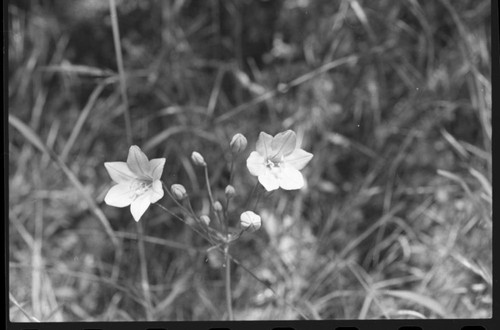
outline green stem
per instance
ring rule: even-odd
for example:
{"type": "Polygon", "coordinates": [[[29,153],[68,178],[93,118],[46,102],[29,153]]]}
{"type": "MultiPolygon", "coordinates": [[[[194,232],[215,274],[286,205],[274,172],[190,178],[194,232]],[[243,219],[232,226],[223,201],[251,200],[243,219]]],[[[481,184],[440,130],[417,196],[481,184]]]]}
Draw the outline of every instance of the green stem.
{"type": "Polygon", "coordinates": [[[221,228],[223,227],[223,225],[218,213],[215,209],[214,211],[214,205],[215,201],[214,201],[211,189],[208,172],[208,167],[206,164],[204,167],[205,180],[210,202],[211,204],[211,208],[214,212],[216,219],[221,228]]]}
{"type": "Polygon", "coordinates": [[[257,181],[252,190],[245,203],[245,209],[247,210],[251,200],[257,188],[258,188],[259,182],[257,181]]]}
{"type": "Polygon", "coordinates": [[[226,301],[229,320],[234,320],[234,317],[232,307],[231,281],[230,273],[231,271],[230,266],[231,259],[230,261],[229,252],[229,244],[226,244],[224,249],[225,265],[225,283],[226,301]]]}
{"type": "Polygon", "coordinates": [[[229,184],[232,185],[233,176],[234,170],[234,155],[232,154],[231,158],[230,173],[229,184]]]}

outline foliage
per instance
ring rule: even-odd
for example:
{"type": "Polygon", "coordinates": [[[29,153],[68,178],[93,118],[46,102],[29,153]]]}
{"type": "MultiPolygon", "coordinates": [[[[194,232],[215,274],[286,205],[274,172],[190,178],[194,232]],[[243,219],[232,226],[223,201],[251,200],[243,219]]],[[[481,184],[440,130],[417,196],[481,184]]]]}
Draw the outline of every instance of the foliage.
{"type": "MultiPolygon", "coordinates": [[[[303,172],[307,185],[302,191],[278,191],[260,201],[262,227],[232,250],[233,309],[236,319],[297,319],[491,317],[492,264],[491,159],[490,1],[480,1],[348,1],[230,1],[171,1],[121,0],[117,5],[133,139],[150,158],[167,158],[162,178],[167,184],[182,183],[190,195],[194,209],[205,215],[208,207],[203,174],[190,161],[191,152],[198,149],[211,167],[210,177],[216,199],[221,199],[229,182],[229,141],[235,133],[243,133],[253,147],[260,131],[274,134],[293,128],[303,148],[315,155],[303,172]]],[[[128,210],[107,207],[103,200],[111,184],[103,162],[125,160],[128,149],[113,39],[107,1],[11,1],[9,8],[9,224],[11,320],[24,321],[28,315],[44,321],[141,320],[145,318],[134,221],[128,210]],[[116,238],[110,239],[110,227],[116,238]]],[[[152,205],[143,221],[153,318],[157,320],[218,320],[225,313],[220,254],[182,223],[152,205]]],[[[228,214],[236,222],[257,179],[246,170],[247,149],[235,162],[235,211],[228,214]]],[[[181,214],[174,204],[163,200],[176,214],[181,214]]]]}

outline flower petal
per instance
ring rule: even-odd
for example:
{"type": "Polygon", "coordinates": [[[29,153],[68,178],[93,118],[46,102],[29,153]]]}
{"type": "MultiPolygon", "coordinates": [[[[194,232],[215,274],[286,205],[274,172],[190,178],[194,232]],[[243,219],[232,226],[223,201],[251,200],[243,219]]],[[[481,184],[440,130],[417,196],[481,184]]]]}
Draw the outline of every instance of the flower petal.
{"type": "Polygon", "coordinates": [[[159,158],[157,159],[153,159],[149,161],[150,168],[151,172],[152,179],[155,180],[159,180],[161,177],[166,159],[164,158],[159,158]]]}
{"type": "Polygon", "coordinates": [[[145,212],[150,205],[151,203],[150,194],[146,193],[144,193],[133,201],[130,208],[135,221],[139,221],[141,217],[145,212]]]}
{"type": "Polygon", "coordinates": [[[313,154],[307,152],[302,149],[295,149],[292,153],[284,158],[284,161],[286,164],[291,166],[298,170],[300,170],[304,168],[307,164],[313,157],[313,154]]]}
{"type": "Polygon", "coordinates": [[[131,181],[137,179],[137,175],[133,173],[125,162],[105,162],[104,165],[108,173],[113,181],[117,183],[122,183],[131,181]]]}
{"type": "Polygon", "coordinates": [[[258,180],[267,191],[270,191],[275,190],[279,188],[279,181],[276,177],[270,170],[266,170],[258,176],[258,180]]]}
{"type": "Polygon", "coordinates": [[[257,151],[252,151],[247,160],[247,167],[251,174],[255,176],[258,176],[263,173],[266,169],[265,160],[257,151]]]}
{"type": "Polygon", "coordinates": [[[302,188],[304,185],[304,179],[300,171],[292,167],[284,167],[283,169],[282,167],[282,172],[280,173],[279,184],[280,187],[285,190],[294,190],[302,188]]]}
{"type": "Polygon", "coordinates": [[[134,194],[129,187],[131,187],[129,183],[121,183],[116,185],[115,185],[109,190],[104,199],[105,203],[111,206],[118,207],[123,207],[127,206],[131,204],[134,198],[134,194]]]}
{"type": "Polygon", "coordinates": [[[268,155],[269,158],[274,158],[277,160],[283,156],[286,156],[292,153],[296,147],[296,133],[291,130],[287,130],[276,135],[273,139],[271,143],[272,155],[268,155]]]}
{"type": "Polygon", "coordinates": [[[256,146],[256,150],[259,154],[265,158],[271,153],[271,144],[273,137],[265,132],[261,132],[257,141],[256,146]]]}
{"type": "Polygon", "coordinates": [[[150,164],[147,156],[143,153],[139,147],[134,145],[130,147],[128,156],[127,161],[128,166],[131,170],[133,172],[142,178],[150,178],[150,164]]]}
{"type": "Polygon", "coordinates": [[[150,201],[151,203],[155,203],[159,200],[164,196],[164,193],[161,181],[159,180],[155,180],[152,185],[152,189],[149,191],[148,192],[150,196],[150,201]]]}

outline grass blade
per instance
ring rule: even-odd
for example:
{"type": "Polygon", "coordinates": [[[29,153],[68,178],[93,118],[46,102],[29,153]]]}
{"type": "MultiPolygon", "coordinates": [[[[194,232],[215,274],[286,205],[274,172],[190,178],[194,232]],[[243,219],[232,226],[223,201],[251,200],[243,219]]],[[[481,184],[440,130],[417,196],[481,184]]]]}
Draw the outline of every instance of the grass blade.
{"type": "MultiPolygon", "coordinates": [[[[10,114],[9,113],[8,120],[9,124],[15,128],[34,146],[42,153],[48,155],[67,177],[86,202],[89,209],[100,222],[111,240],[115,248],[115,261],[117,264],[121,257],[121,245],[112,228],[109,221],[94,199],[88,194],[83,185],[76,176],[54,151],[50,149],[44,144],[36,133],[28,126],[16,117],[10,114]]],[[[113,277],[117,276],[117,268],[114,268],[113,277]]]]}
{"type": "Polygon", "coordinates": [[[410,301],[417,304],[422,306],[435,313],[443,318],[450,318],[450,316],[441,304],[437,301],[432,298],[423,295],[415,292],[403,290],[385,290],[381,291],[378,291],[382,294],[388,295],[394,297],[410,301]]]}

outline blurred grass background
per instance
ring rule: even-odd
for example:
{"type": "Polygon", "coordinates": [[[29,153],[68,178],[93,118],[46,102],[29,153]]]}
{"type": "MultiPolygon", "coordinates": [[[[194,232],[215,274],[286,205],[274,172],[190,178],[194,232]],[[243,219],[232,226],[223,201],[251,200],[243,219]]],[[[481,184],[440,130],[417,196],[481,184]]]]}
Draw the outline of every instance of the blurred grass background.
{"type": "MultiPolygon", "coordinates": [[[[228,180],[228,142],[237,131],[249,138],[249,149],[237,159],[235,186],[239,196],[231,213],[235,225],[255,181],[244,164],[261,130],[273,135],[288,128],[296,131],[304,149],[316,155],[304,171],[308,187],[298,192],[279,191],[261,200],[257,211],[263,216],[263,229],[238,241],[230,251],[241,264],[232,268],[235,319],[491,318],[492,291],[490,1],[371,1],[247,0],[177,1],[116,0],[134,143],[140,146],[150,158],[167,157],[163,179],[167,184],[182,183],[188,188],[195,209],[206,213],[208,206],[202,174],[188,159],[194,149],[204,154],[219,199],[228,180]]],[[[128,321],[145,319],[135,224],[128,210],[106,206],[102,199],[112,183],[103,165],[104,161],[126,161],[128,146],[108,1],[16,0],[8,2],[9,52],[9,220],[10,316],[12,321],[128,321]],[[114,242],[103,225],[108,223],[113,230],[114,242]]],[[[143,218],[153,318],[157,320],[217,320],[226,318],[220,256],[206,253],[207,244],[183,224],[152,205],[143,218]]],[[[178,212],[166,198],[161,203],[178,212]]]]}

